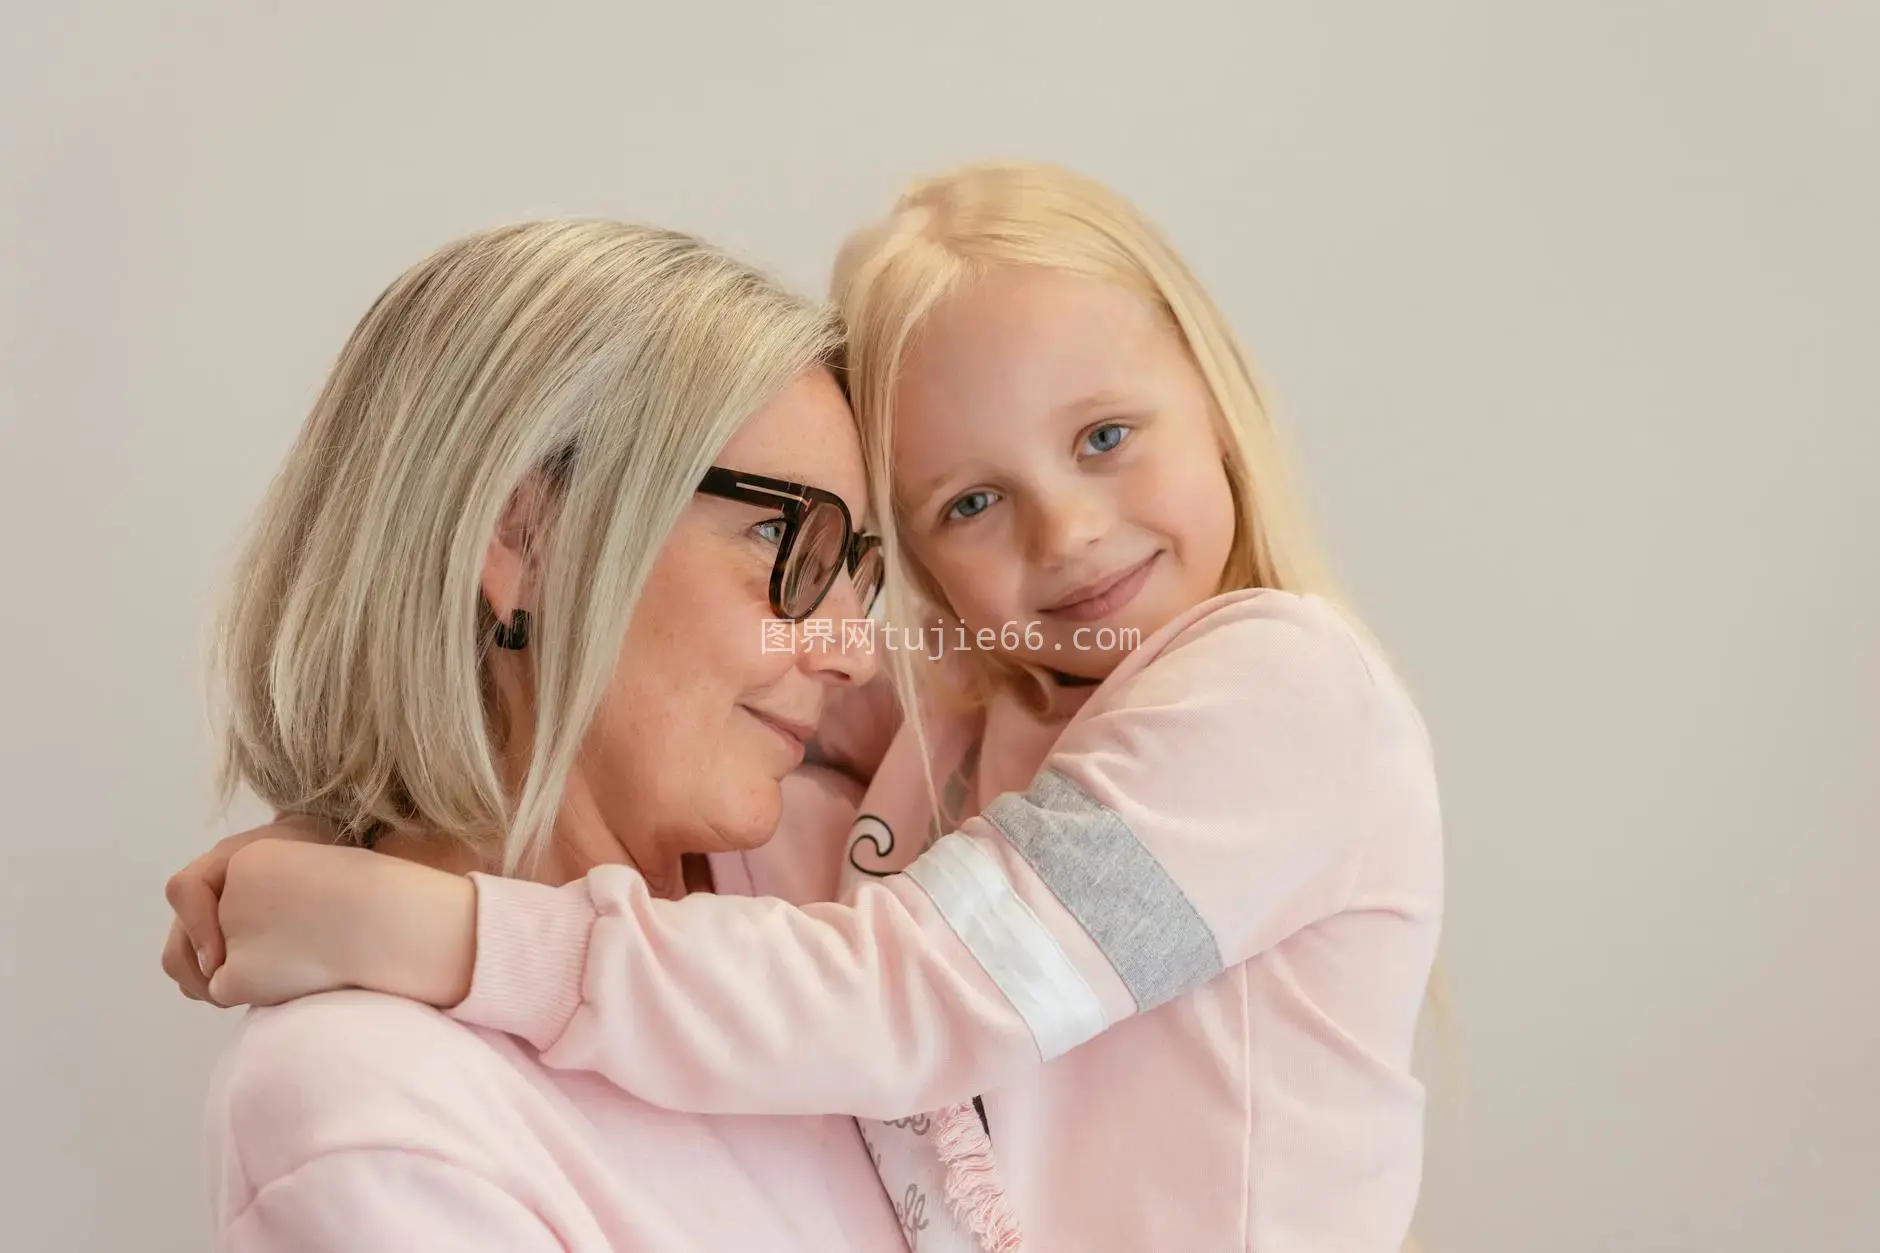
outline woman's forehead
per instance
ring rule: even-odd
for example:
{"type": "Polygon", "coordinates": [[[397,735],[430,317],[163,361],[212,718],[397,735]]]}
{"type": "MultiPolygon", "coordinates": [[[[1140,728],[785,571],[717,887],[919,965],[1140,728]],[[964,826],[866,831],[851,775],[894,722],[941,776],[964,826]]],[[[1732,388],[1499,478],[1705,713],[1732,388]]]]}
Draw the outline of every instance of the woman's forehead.
{"type": "Polygon", "coordinates": [[[718,464],[735,470],[774,477],[821,488],[841,497],[855,519],[869,516],[866,476],[859,438],[851,412],[838,386],[828,372],[818,369],[799,377],[742,425],[716,458],[718,464]]]}

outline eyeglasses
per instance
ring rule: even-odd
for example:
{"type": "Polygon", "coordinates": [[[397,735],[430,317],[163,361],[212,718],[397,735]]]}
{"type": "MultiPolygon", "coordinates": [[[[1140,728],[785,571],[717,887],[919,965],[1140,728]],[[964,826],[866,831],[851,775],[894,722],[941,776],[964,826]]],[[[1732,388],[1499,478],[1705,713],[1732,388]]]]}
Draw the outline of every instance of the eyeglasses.
{"type": "Polygon", "coordinates": [[[708,469],[696,491],[707,495],[777,509],[783,514],[786,530],[778,547],[769,586],[770,604],[777,617],[795,621],[811,616],[826,597],[844,568],[853,579],[864,616],[871,612],[884,580],[885,564],[879,537],[855,532],[848,508],[839,496],[816,487],[714,466],[708,469]]]}

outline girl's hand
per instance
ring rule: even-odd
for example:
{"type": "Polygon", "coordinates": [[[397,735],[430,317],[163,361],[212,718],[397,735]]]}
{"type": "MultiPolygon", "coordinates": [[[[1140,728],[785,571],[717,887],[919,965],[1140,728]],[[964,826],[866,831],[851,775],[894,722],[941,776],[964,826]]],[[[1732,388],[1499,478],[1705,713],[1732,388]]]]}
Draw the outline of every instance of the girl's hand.
{"type": "Polygon", "coordinates": [[[219,914],[228,954],[207,985],[208,996],[219,1005],[268,1005],[338,988],[359,987],[407,997],[440,1007],[455,1006],[468,995],[474,962],[476,899],[472,880],[390,856],[355,848],[264,839],[239,849],[228,861],[219,914]]]}
{"type": "Polygon", "coordinates": [[[170,878],[166,886],[166,897],[176,916],[163,951],[162,967],[185,995],[197,1000],[210,1001],[209,980],[223,961],[224,942],[217,911],[230,860],[234,853],[258,840],[271,839],[331,844],[337,836],[331,825],[316,818],[279,816],[273,823],[225,838],[170,878]]]}

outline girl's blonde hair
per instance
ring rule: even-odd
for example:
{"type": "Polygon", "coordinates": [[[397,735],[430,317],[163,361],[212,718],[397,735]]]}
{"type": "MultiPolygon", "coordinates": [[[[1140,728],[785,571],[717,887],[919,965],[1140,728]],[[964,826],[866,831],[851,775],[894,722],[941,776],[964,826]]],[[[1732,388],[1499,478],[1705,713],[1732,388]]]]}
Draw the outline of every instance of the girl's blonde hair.
{"type": "MultiPolygon", "coordinates": [[[[839,254],[831,287],[846,326],[848,377],[891,571],[886,593],[889,620],[910,623],[939,614],[957,617],[937,583],[900,542],[892,490],[896,393],[903,364],[925,318],[946,298],[997,268],[1032,266],[1088,277],[1130,290],[1149,302],[1183,343],[1209,391],[1237,513],[1236,531],[1220,590],[1270,588],[1315,595],[1336,607],[1367,644],[1376,643],[1337,587],[1313,538],[1273,416],[1268,393],[1221,311],[1160,232],[1124,198],[1101,184],[1062,168],[1036,163],[982,163],[918,182],[904,192],[885,221],[852,235],[839,254]]],[[[1038,674],[985,653],[974,653],[981,695],[987,683],[1018,682],[1034,693],[1042,689],[1038,674]]],[[[913,712],[927,687],[918,682],[916,653],[903,649],[890,652],[890,668],[903,703],[913,712]]],[[[1432,976],[1428,999],[1440,1018],[1444,1008],[1441,967],[1432,976]]],[[[911,722],[926,758],[925,731],[917,712],[911,722]]]]}
{"type": "Polygon", "coordinates": [[[477,234],[448,245],[397,278],[356,326],[259,513],[218,630],[224,801],[243,783],[279,810],[323,815],[354,841],[399,828],[448,831],[499,857],[505,874],[531,867],[545,848],[580,744],[614,672],[631,613],[658,552],[712,458],[744,420],[807,368],[833,365],[838,342],[831,318],[752,269],[681,233],[600,221],[527,223],[477,234]],[[519,786],[499,768],[498,716],[485,659],[496,623],[479,589],[486,549],[506,509],[526,486],[548,506],[528,535],[538,574],[529,652],[535,703],[529,763],[519,786]]]}
{"type": "MultiPolygon", "coordinates": [[[[851,237],[839,255],[831,287],[848,332],[848,375],[876,502],[891,501],[896,391],[904,361],[925,317],[949,295],[999,267],[1033,266],[1089,277],[1132,291],[1149,302],[1184,343],[1210,394],[1238,520],[1220,591],[1262,587],[1316,594],[1351,614],[1314,543],[1261,382],[1222,313],[1164,237],[1128,201],[1099,183],[1058,167],[1025,163],[976,164],[916,183],[903,194],[886,220],[851,237]]],[[[887,591],[889,619],[911,623],[932,613],[954,614],[942,589],[899,540],[896,509],[879,507],[887,555],[896,574],[887,591]]],[[[982,680],[1017,680],[1023,668],[981,652],[982,680]]],[[[897,684],[912,698],[914,656],[900,649],[893,656],[897,684]]]]}

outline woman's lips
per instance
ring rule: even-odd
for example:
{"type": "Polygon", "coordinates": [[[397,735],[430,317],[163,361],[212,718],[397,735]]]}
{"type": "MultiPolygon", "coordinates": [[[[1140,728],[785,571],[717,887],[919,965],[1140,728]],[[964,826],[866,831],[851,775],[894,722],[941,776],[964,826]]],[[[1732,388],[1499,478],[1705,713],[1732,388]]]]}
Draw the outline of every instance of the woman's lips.
{"type": "Polygon", "coordinates": [[[1126,607],[1141,590],[1161,553],[1156,552],[1136,565],[1078,591],[1071,597],[1043,611],[1051,616],[1075,622],[1088,622],[1108,617],[1126,607]]]}
{"type": "Polygon", "coordinates": [[[775,733],[784,743],[799,765],[804,756],[807,743],[814,735],[815,728],[809,725],[780,719],[746,706],[745,710],[757,721],[775,733]]]}

